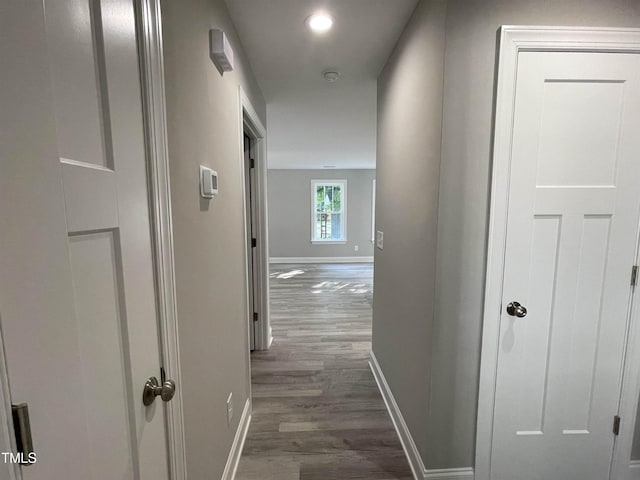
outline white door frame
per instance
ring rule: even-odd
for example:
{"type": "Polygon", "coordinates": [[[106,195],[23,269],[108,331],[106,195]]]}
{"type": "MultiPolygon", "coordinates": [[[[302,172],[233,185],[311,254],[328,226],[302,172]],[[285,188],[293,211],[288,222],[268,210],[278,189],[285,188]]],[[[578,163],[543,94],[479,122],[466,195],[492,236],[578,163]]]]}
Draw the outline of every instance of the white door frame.
{"type": "Polygon", "coordinates": [[[145,132],[153,246],[162,363],[166,376],[176,381],[176,393],[171,402],[165,403],[165,421],[167,428],[168,451],[170,478],[174,480],[186,480],[186,448],[184,434],[183,409],[176,300],[172,217],[166,118],[166,102],[164,82],[162,27],[160,0],[143,0],[135,2],[136,8],[145,132]]]}
{"type": "MultiPolygon", "coordinates": [[[[239,87],[239,141],[240,163],[242,175],[242,186],[245,222],[245,244],[249,245],[249,233],[246,228],[247,222],[246,214],[247,210],[244,174],[244,132],[246,131],[255,142],[255,165],[257,240],[256,252],[257,262],[254,273],[257,277],[258,286],[255,292],[256,303],[253,307],[257,309],[258,316],[257,327],[255,331],[255,350],[267,350],[273,341],[270,323],[269,302],[269,275],[267,192],[267,155],[266,151],[267,131],[242,87],[239,87]]],[[[249,315],[249,279],[247,274],[247,311],[249,315]]],[[[251,251],[247,249],[245,259],[249,261],[251,251]]]]}
{"type": "MultiPolygon", "coordinates": [[[[16,448],[12,415],[12,405],[10,392],[8,372],[4,350],[4,344],[0,319],[0,426],[0,452],[16,452],[16,448]]],[[[18,480],[22,478],[21,472],[21,468],[18,464],[5,463],[4,459],[0,458],[0,477],[10,480],[18,480]]]]}
{"type": "MultiPolygon", "coordinates": [[[[476,439],[475,480],[489,480],[500,324],[508,205],[510,162],[518,55],[520,51],[576,51],[595,52],[640,53],[640,29],[580,28],[554,27],[502,26],[500,32],[494,135],[490,219],[488,242],[485,296],[476,439]]],[[[640,308],[631,309],[619,413],[622,419],[620,436],[615,440],[611,480],[629,480],[629,463],[637,403],[640,390],[640,308]]]]}

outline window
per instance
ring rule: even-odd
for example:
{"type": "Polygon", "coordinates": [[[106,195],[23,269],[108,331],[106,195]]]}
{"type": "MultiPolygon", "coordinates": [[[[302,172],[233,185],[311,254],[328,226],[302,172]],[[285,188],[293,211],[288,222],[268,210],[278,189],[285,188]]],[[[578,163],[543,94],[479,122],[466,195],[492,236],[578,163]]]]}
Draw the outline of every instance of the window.
{"type": "Polygon", "coordinates": [[[376,179],[372,179],[372,200],[371,223],[371,243],[374,243],[375,239],[375,215],[376,193],[376,179]]]}
{"type": "Polygon", "coordinates": [[[347,184],[346,180],[312,180],[311,184],[312,216],[312,242],[323,243],[346,243],[346,212],[347,184]]]}

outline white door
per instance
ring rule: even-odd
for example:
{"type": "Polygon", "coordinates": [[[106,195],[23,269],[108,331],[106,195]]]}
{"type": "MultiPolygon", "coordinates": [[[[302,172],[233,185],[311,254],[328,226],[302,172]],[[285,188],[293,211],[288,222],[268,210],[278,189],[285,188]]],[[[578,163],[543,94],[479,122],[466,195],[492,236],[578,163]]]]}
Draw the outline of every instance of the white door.
{"type": "Polygon", "coordinates": [[[141,402],[144,383],[151,376],[160,377],[160,357],[150,230],[140,81],[133,0],[9,0],[3,4],[2,37],[2,83],[0,121],[0,306],[12,402],[28,402],[37,463],[21,469],[24,480],[101,480],[168,479],[168,459],[162,401],[158,399],[148,408],[141,402]]]}
{"type": "Polygon", "coordinates": [[[248,312],[249,332],[250,336],[249,340],[251,352],[255,350],[256,325],[258,320],[257,316],[256,281],[256,264],[257,234],[255,226],[255,172],[251,138],[244,132],[244,155],[245,193],[247,252],[247,268],[249,309],[248,312]]]}
{"type": "Polygon", "coordinates": [[[613,423],[618,408],[629,305],[632,292],[630,281],[638,234],[640,203],[640,55],[627,54],[550,52],[523,52],[518,60],[502,306],[491,463],[492,480],[608,480],[614,442],[613,423]],[[510,311],[507,305],[517,301],[528,310],[510,311]]]}

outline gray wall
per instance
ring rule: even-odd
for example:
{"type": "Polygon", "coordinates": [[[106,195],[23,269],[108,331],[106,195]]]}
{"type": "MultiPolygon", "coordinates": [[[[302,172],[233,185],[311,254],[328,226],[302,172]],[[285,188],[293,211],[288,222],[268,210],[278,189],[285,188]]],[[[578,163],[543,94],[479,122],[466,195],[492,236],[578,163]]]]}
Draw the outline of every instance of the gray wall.
{"type": "MultiPolygon", "coordinates": [[[[443,124],[438,201],[433,202],[432,195],[438,182],[422,174],[423,190],[415,188],[415,175],[427,169],[433,174],[438,175],[437,161],[426,155],[423,139],[437,126],[434,108],[400,108],[412,95],[419,101],[440,95],[437,74],[442,72],[433,60],[444,47],[440,39],[441,21],[420,13],[435,8],[439,1],[421,1],[414,18],[379,80],[378,143],[378,188],[387,191],[394,185],[406,192],[401,198],[379,194],[377,222],[380,228],[392,231],[408,228],[407,249],[396,250],[392,233],[385,237],[385,250],[376,256],[374,307],[374,350],[405,415],[427,468],[446,468],[472,466],[474,462],[476,416],[489,203],[491,129],[496,51],[496,32],[501,25],[568,25],[630,27],[640,27],[640,3],[635,0],[564,0],[560,2],[537,0],[449,0],[447,4],[445,45],[443,124]],[[432,262],[437,260],[435,276],[416,274],[411,267],[409,273],[418,286],[403,294],[394,263],[405,264],[409,255],[432,275],[432,262]],[[418,124],[426,134],[416,136],[408,151],[400,145],[394,152],[393,132],[408,124],[418,124]],[[419,202],[429,206],[438,204],[437,223],[430,209],[425,207],[412,226],[400,225],[400,219],[389,220],[394,211],[412,211],[419,202]],[[394,87],[393,78],[402,76],[409,87],[420,78],[415,72],[431,60],[434,66],[413,94],[394,87]],[[400,162],[397,169],[402,170],[404,156],[414,160],[405,173],[388,173],[392,161],[400,162]],[[424,240],[419,251],[413,248],[417,229],[421,230],[424,240]],[[398,59],[411,57],[422,58],[420,67],[398,59]],[[437,255],[430,238],[437,224],[437,255]],[[414,33],[430,29],[433,40],[414,33]],[[399,334],[398,322],[411,331],[399,334]],[[420,366],[407,368],[409,361],[420,362],[420,366]]],[[[428,144],[428,151],[435,154],[438,148],[432,140],[428,144]]]]}
{"type": "Polygon", "coordinates": [[[268,205],[270,257],[340,257],[373,256],[373,246],[371,238],[372,180],[376,178],[376,170],[268,170],[268,205]],[[315,179],[347,179],[347,244],[321,245],[311,243],[311,182],[315,179]],[[355,244],[359,246],[359,252],[354,251],[355,244]]]}
{"type": "Polygon", "coordinates": [[[445,0],[420,2],[378,80],[377,179],[376,228],[384,232],[384,250],[375,250],[373,322],[373,350],[408,425],[417,447],[423,457],[427,457],[428,409],[430,395],[431,343],[435,285],[438,193],[440,154],[445,14],[445,0]]]}
{"type": "Polygon", "coordinates": [[[243,205],[238,100],[238,84],[246,91],[261,118],[266,122],[265,103],[247,62],[223,0],[162,1],[170,163],[177,286],[177,297],[188,474],[190,479],[221,478],[249,389],[248,336],[247,327],[243,205]],[[210,28],[221,28],[226,32],[234,50],[235,70],[221,76],[210,61],[208,51],[208,32],[210,28]],[[220,180],[220,194],[208,202],[199,197],[198,167],[201,163],[217,170],[220,180]],[[232,425],[227,426],[226,397],[233,391],[235,413],[232,425]]]}

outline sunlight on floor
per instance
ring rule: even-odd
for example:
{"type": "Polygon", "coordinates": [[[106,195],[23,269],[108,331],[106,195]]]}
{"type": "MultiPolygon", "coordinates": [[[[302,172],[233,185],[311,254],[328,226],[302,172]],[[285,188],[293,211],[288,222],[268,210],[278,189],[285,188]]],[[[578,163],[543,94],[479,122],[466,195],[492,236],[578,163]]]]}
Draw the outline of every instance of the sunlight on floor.
{"type": "Polygon", "coordinates": [[[360,283],[357,284],[348,282],[341,282],[325,281],[318,284],[312,286],[313,289],[311,293],[316,294],[326,292],[334,292],[338,291],[343,290],[350,293],[355,293],[360,294],[369,292],[369,290],[364,284],[360,283]]]}
{"type": "Polygon", "coordinates": [[[292,270],[288,272],[274,272],[270,273],[270,277],[273,278],[283,279],[287,279],[306,273],[302,270],[296,269],[297,270],[292,270]]]}

